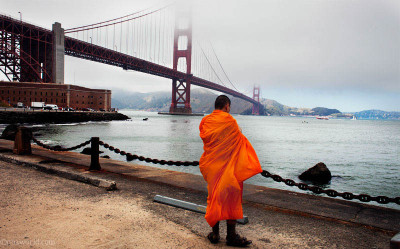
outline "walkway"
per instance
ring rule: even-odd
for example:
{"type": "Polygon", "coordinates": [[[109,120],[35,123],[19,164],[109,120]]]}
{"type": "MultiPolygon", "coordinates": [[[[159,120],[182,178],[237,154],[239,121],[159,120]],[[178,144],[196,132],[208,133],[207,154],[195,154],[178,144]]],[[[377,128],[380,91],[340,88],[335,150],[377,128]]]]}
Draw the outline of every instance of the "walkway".
{"type": "MultiPolygon", "coordinates": [[[[33,196],[48,192],[50,197],[59,193],[67,197],[55,199],[60,201],[48,203],[45,199],[42,205],[51,205],[50,209],[43,208],[37,203],[38,199],[31,197],[35,200],[33,205],[23,217],[37,221],[36,213],[30,210],[38,210],[44,214],[51,213],[53,208],[64,207],[64,211],[74,207],[76,201],[70,202],[61,199],[78,199],[83,202],[76,206],[76,213],[82,213],[83,221],[74,225],[78,230],[82,228],[93,238],[103,239],[104,236],[91,234],[91,230],[100,234],[108,229],[107,221],[97,225],[94,217],[103,217],[104,221],[108,219],[108,210],[113,208],[104,204],[112,202],[114,208],[120,206],[124,211],[113,214],[115,219],[109,222],[121,224],[117,221],[126,219],[123,213],[142,207],[149,215],[172,229],[183,230],[183,241],[202,241],[197,245],[209,245],[205,237],[209,229],[202,215],[152,202],[156,194],[167,196],[204,205],[206,198],[206,186],[201,176],[160,169],[107,159],[100,160],[103,170],[99,172],[86,172],[91,157],[73,152],[52,152],[33,145],[33,156],[17,156],[8,151],[13,147],[13,142],[0,139],[0,157],[16,164],[35,165],[48,165],[52,167],[64,167],[81,174],[92,175],[117,182],[118,191],[107,191],[84,184],[58,178],[39,173],[23,167],[2,167],[1,180],[10,183],[1,185],[1,191],[14,188],[17,192],[6,192],[9,197],[6,205],[1,206],[2,211],[11,209],[19,214],[12,214],[1,220],[1,234],[12,234],[20,239],[24,232],[12,229],[15,220],[24,213],[18,203],[28,198],[30,189],[25,181],[16,181],[17,178],[29,179],[29,185],[39,184],[41,188],[32,188],[33,196]],[[25,192],[23,199],[14,198],[19,191],[25,192]],[[87,202],[90,207],[93,211],[88,212],[87,202]],[[28,177],[35,174],[39,177],[28,177]],[[50,186],[51,190],[43,191],[50,186]],[[47,178],[43,181],[39,178],[47,178]]],[[[320,197],[250,185],[245,185],[244,210],[250,221],[248,225],[238,227],[243,234],[254,241],[254,247],[267,248],[300,248],[313,248],[317,247],[334,248],[387,248],[391,237],[400,229],[400,211],[336,199],[320,197]]],[[[150,233],[160,235],[165,241],[164,247],[172,247],[168,242],[181,243],[181,240],[175,240],[165,231],[164,226],[154,226],[146,227],[143,222],[134,223],[134,216],[129,216],[131,226],[123,226],[124,233],[114,232],[110,235],[110,247],[121,246],[131,247],[127,238],[134,234],[137,229],[144,229],[150,233]]],[[[46,225],[50,228],[60,224],[68,225],[68,220],[63,216],[63,220],[46,225]]],[[[60,237],[59,244],[70,246],[69,242],[60,237]]],[[[190,247],[194,244],[181,244],[180,247],[190,247]]],[[[52,234],[57,237],[48,238],[58,241],[57,234],[52,234]]],[[[73,232],[73,226],[66,234],[73,232]]],[[[43,229],[42,240],[46,234],[43,229]]],[[[225,244],[221,243],[215,247],[220,247],[225,244]]],[[[86,246],[95,245],[88,242],[86,246]]]]}

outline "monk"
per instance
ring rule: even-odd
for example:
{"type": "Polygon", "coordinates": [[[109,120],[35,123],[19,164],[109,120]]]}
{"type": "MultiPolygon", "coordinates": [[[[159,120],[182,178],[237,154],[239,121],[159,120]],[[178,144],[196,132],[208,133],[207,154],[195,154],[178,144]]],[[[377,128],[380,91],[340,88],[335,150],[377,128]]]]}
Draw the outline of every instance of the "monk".
{"type": "Polygon", "coordinates": [[[218,243],[220,239],[219,230],[219,221],[223,220],[227,220],[227,232],[226,243],[230,246],[245,247],[253,242],[241,236],[236,233],[236,219],[243,219],[242,203],[243,181],[263,171],[255,151],[250,143],[242,133],[235,119],[229,114],[231,102],[229,98],[224,95],[219,95],[215,102],[215,110],[209,115],[203,118],[199,127],[204,146],[204,152],[201,157],[199,163],[201,172],[208,185],[208,191],[207,206],[205,218],[208,223],[212,228],[212,232],[206,237],[214,244],[218,243]]]}

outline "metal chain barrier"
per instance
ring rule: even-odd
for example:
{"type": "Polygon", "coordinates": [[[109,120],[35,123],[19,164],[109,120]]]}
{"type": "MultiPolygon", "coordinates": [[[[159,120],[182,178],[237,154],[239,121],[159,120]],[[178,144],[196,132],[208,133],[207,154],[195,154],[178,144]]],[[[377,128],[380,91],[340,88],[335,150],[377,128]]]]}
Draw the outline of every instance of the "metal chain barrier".
{"type": "Polygon", "coordinates": [[[128,153],[119,149],[109,145],[109,144],[102,142],[104,141],[99,141],[99,145],[101,145],[107,149],[123,156],[126,156],[126,160],[129,161],[135,160],[144,161],[150,163],[173,166],[171,165],[180,166],[198,166],[200,162],[196,161],[191,161],[193,162],[185,161],[175,161],[154,159],[136,155],[134,154],[128,153]]]}
{"type": "Polygon", "coordinates": [[[72,147],[67,148],[63,148],[59,146],[50,146],[45,144],[38,140],[34,137],[32,137],[33,142],[34,142],[38,145],[46,149],[52,150],[55,151],[69,151],[78,149],[87,145],[91,142],[91,139],[80,144],[72,147]]]}
{"type": "Polygon", "coordinates": [[[271,178],[277,182],[282,182],[289,186],[296,186],[300,189],[305,191],[309,190],[316,194],[326,194],[331,197],[342,197],[343,199],[350,200],[357,199],[363,202],[368,202],[373,201],[377,202],[381,204],[395,203],[400,205],[400,197],[390,198],[386,196],[382,196],[372,197],[366,194],[355,195],[355,194],[349,192],[345,192],[341,193],[335,190],[329,189],[325,190],[320,187],[314,186],[310,186],[306,184],[302,183],[297,183],[293,180],[289,179],[285,179],[278,175],[271,174],[270,172],[263,170],[261,175],[267,178],[271,178]]]}
{"type": "MultiPolygon", "coordinates": [[[[344,192],[342,193],[335,190],[329,189],[325,190],[320,187],[316,186],[310,186],[304,183],[298,183],[291,179],[285,179],[278,175],[271,174],[270,172],[263,170],[261,175],[267,178],[271,178],[277,182],[282,182],[289,186],[295,186],[302,190],[307,191],[311,191],[316,194],[325,194],[331,197],[341,197],[346,200],[351,200],[356,199],[365,202],[375,201],[381,204],[395,203],[400,205],[400,197],[392,198],[385,196],[379,196],[373,197],[366,194],[362,194],[358,195],[348,192],[344,192]]],[[[171,165],[180,166],[198,166],[200,162],[196,161],[180,161],[162,160],[149,158],[126,152],[108,144],[100,140],[98,144],[109,150],[126,157],[127,161],[137,160],[155,164],[166,165],[173,166],[171,165]]],[[[32,137],[33,141],[40,146],[47,149],[55,151],[68,151],[77,149],[87,145],[93,141],[91,139],[73,147],[67,148],[62,148],[58,146],[52,146],[46,145],[41,142],[34,137],[32,137]]]]}

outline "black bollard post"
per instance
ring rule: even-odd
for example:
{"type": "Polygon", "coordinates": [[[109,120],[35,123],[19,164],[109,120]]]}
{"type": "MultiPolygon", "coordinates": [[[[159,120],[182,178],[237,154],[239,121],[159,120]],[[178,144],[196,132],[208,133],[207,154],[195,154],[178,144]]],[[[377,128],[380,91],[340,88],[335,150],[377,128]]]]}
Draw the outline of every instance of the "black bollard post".
{"type": "Polygon", "coordinates": [[[92,137],[91,140],[91,162],[89,170],[101,170],[101,167],[99,163],[99,137],[92,137]]]}

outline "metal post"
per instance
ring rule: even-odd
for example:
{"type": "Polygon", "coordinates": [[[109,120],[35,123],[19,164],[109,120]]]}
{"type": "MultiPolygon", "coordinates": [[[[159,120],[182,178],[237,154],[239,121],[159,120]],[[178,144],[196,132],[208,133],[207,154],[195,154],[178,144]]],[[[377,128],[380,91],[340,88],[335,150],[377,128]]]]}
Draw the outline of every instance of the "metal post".
{"type": "Polygon", "coordinates": [[[99,137],[92,137],[91,140],[91,162],[89,170],[101,170],[101,167],[99,163],[99,137]]]}
{"type": "MultiPolygon", "coordinates": [[[[184,209],[200,213],[206,213],[206,206],[199,205],[197,204],[184,201],[164,196],[158,195],[156,195],[153,200],[153,201],[164,204],[184,209]]],[[[245,216],[241,219],[237,220],[238,223],[243,225],[248,223],[249,221],[248,217],[246,216],[245,216]]]]}
{"type": "Polygon", "coordinates": [[[30,141],[32,137],[31,131],[28,128],[24,127],[18,127],[14,142],[14,147],[13,152],[14,154],[23,155],[28,155],[32,154],[30,141]]]}

